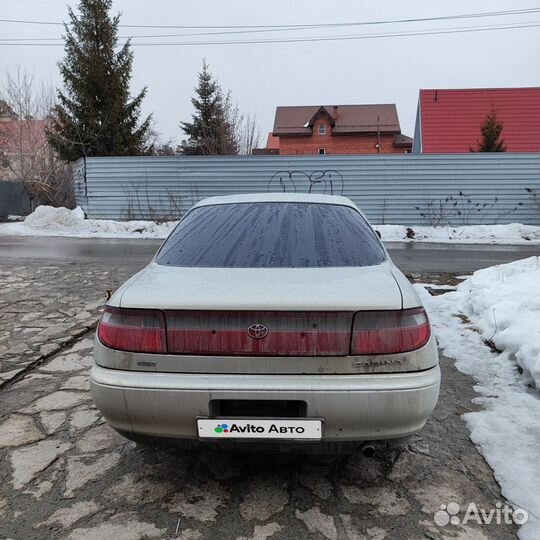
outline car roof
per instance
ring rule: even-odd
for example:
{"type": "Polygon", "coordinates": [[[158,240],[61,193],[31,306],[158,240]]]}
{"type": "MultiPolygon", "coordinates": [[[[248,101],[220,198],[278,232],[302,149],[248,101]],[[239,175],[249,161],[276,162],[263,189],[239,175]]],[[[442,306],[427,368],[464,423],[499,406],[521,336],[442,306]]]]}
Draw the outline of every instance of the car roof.
{"type": "Polygon", "coordinates": [[[278,193],[259,193],[209,197],[201,200],[194,207],[208,206],[213,205],[222,205],[240,203],[280,202],[293,202],[336,205],[347,206],[358,209],[348,197],[333,195],[298,193],[278,193]]]}

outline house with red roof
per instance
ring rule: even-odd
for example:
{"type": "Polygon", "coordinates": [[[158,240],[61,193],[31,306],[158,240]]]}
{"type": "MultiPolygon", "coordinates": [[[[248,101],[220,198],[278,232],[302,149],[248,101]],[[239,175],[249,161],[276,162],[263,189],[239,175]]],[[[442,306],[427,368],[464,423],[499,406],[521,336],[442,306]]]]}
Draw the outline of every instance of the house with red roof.
{"type": "Polygon", "coordinates": [[[501,137],[504,141],[507,152],[540,152],[540,87],[523,88],[448,89],[420,89],[412,153],[469,153],[471,149],[476,149],[481,138],[481,127],[487,115],[494,111],[503,126],[501,137]]]}
{"type": "Polygon", "coordinates": [[[368,104],[366,105],[326,105],[304,106],[277,106],[273,130],[268,137],[266,148],[254,150],[254,154],[303,155],[308,154],[350,154],[405,153],[411,150],[412,139],[402,134],[395,104],[384,104],[376,105],[368,104]]]}

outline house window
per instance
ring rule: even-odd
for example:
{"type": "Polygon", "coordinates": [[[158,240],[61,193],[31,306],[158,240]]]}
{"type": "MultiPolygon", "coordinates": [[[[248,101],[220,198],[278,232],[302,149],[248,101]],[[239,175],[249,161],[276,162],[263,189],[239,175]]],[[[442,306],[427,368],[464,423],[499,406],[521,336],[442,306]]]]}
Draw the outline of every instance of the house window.
{"type": "Polygon", "coordinates": [[[319,124],[319,135],[325,135],[326,133],[326,125],[324,124],[319,124]]]}
{"type": "Polygon", "coordinates": [[[319,148],[318,150],[318,154],[322,155],[326,154],[326,149],[324,148],[319,148]]]}

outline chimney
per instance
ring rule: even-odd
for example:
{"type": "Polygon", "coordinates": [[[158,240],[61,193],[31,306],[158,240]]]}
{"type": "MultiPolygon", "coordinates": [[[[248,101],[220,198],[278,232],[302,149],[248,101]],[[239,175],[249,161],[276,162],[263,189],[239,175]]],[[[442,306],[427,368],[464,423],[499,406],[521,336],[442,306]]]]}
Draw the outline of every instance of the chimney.
{"type": "Polygon", "coordinates": [[[333,115],[334,119],[337,119],[338,115],[338,107],[339,106],[335,105],[333,107],[333,115]]]}

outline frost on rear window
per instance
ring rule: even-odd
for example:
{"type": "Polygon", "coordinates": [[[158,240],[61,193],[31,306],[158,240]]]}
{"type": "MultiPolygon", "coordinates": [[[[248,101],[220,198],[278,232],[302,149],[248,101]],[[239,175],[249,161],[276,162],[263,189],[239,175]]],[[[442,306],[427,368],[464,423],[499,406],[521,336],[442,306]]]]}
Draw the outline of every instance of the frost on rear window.
{"type": "Polygon", "coordinates": [[[380,264],[385,258],[383,248],[372,230],[361,215],[354,208],[329,204],[264,202],[260,203],[242,203],[199,207],[188,213],[166,241],[157,257],[158,264],[185,267],[265,268],[352,267],[380,264]]]}

